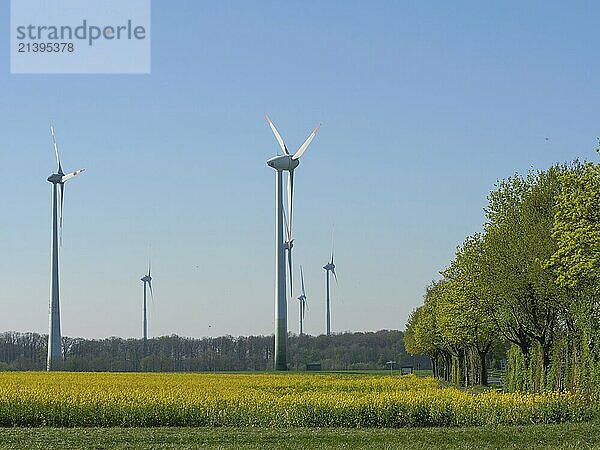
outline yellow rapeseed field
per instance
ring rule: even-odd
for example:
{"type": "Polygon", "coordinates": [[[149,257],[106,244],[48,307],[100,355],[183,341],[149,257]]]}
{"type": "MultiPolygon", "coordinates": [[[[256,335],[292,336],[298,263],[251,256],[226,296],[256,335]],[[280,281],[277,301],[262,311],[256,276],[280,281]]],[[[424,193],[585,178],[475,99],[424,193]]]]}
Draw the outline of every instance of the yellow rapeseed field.
{"type": "Polygon", "coordinates": [[[435,379],[410,376],[373,376],[367,375],[267,373],[237,374],[230,373],[206,374],[130,373],[0,372],[0,426],[250,426],[273,427],[303,426],[352,427],[452,426],[491,424],[521,424],[587,420],[595,416],[596,404],[572,393],[520,394],[489,392],[474,395],[454,388],[442,387],[435,379]]]}

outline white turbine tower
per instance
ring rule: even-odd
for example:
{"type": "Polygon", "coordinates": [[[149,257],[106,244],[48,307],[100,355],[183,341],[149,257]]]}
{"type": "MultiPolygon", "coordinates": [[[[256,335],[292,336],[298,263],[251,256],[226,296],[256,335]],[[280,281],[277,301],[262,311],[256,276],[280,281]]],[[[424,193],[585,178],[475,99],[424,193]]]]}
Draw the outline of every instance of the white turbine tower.
{"type": "Polygon", "coordinates": [[[143,338],[146,342],[148,336],[147,315],[147,285],[149,288],[152,299],[154,299],[153,295],[153,291],[151,281],[152,281],[151,272],[151,266],[149,261],[148,273],[141,278],[141,280],[143,283],[143,338]]]}
{"type": "Polygon", "coordinates": [[[48,343],[47,370],[52,370],[56,363],[61,363],[63,358],[62,349],[60,314],[59,262],[59,233],[61,244],[62,240],[63,208],[64,200],[65,182],[85,171],[85,169],[81,169],[65,175],[62,168],[55,136],[53,124],[50,122],[50,127],[53,145],[58,168],[56,173],[49,176],[47,180],[53,185],[52,196],[52,254],[51,277],[51,295],[49,313],[49,330],[48,343]]]}
{"type": "Polygon", "coordinates": [[[307,308],[307,300],[304,283],[303,273],[302,266],[300,266],[301,278],[301,295],[297,298],[299,301],[299,325],[300,323],[299,335],[302,336],[303,334],[303,329],[305,313],[307,308]]]}
{"type": "Polygon", "coordinates": [[[291,253],[293,244],[292,233],[293,178],[294,169],[299,165],[299,159],[304,153],[316,134],[320,126],[318,124],[294,155],[290,154],[282,138],[271,120],[266,116],[267,121],[275,136],[280,147],[284,154],[276,156],[268,160],[267,164],[276,170],[276,266],[275,289],[275,370],[287,370],[287,357],[286,353],[287,341],[287,318],[285,252],[287,249],[290,280],[290,294],[292,290],[292,258],[291,253]],[[288,172],[287,195],[287,206],[288,210],[287,221],[284,215],[283,198],[283,171],[288,172]],[[285,224],[285,239],[284,236],[284,220],[285,224]]]}
{"type": "Polygon", "coordinates": [[[322,268],[326,270],[326,330],[327,336],[331,336],[331,324],[330,301],[330,271],[334,276],[337,285],[337,276],[335,271],[334,256],[332,248],[331,260],[322,268]]]}

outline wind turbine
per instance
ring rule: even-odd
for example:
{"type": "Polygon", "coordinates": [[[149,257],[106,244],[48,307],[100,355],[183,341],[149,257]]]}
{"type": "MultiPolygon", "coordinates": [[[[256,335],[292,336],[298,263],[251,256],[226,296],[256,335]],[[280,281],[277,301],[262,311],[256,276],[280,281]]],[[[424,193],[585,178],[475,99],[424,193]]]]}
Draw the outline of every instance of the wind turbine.
{"type": "Polygon", "coordinates": [[[47,366],[48,371],[52,370],[56,363],[60,363],[63,360],[60,317],[59,261],[59,234],[61,246],[62,244],[62,235],[63,213],[65,182],[85,171],[85,169],[81,169],[65,175],[62,168],[55,136],[53,124],[50,122],[50,127],[52,139],[57,165],[57,173],[52,174],[46,179],[53,185],[52,192],[52,254],[51,277],[51,295],[49,313],[49,330],[48,343],[47,366]]]}
{"type": "Polygon", "coordinates": [[[151,272],[151,266],[149,261],[148,271],[147,275],[145,275],[140,279],[143,283],[143,338],[145,342],[147,339],[147,334],[148,329],[147,324],[147,285],[149,288],[152,299],[154,299],[153,295],[153,291],[151,281],[152,281],[151,272]]]}
{"type": "Polygon", "coordinates": [[[287,251],[290,283],[290,297],[292,294],[292,258],[291,253],[293,244],[292,233],[293,177],[294,170],[299,164],[299,160],[308,147],[321,125],[317,125],[307,139],[292,156],[288,150],[281,136],[268,116],[265,117],[283,153],[268,160],[267,164],[276,170],[276,260],[275,295],[275,370],[287,370],[287,318],[285,252],[287,251]],[[283,198],[283,171],[288,172],[287,195],[287,206],[288,210],[287,219],[284,215],[283,198]]]}
{"type": "Polygon", "coordinates": [[[333,247],[332,249],[331,256],[331,260],[322,268],[326,270],[326,316],[327,336],[331,336],[331,329],[330,300],[330,271],[334,277],[337,285],[337,276],[335,270],[333,247]]]}
{"type": "Polygon", "coordinates": [[[306,296],[304,283],[302,266],[300,266],[301,278],[301,288],[302,294],[297,298],[299,301],[299,315],[300,331],[299,333],[301,337],[303,334],[303,328],[305,312],[307,308],[307,300],[306,302],[307,297],[306,296]]]}

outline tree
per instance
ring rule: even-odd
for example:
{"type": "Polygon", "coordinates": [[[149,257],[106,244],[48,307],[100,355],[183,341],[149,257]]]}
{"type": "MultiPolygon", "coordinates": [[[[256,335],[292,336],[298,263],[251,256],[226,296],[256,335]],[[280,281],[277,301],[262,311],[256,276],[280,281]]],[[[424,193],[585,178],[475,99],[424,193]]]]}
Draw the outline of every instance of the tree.
{"type": "Polygon", "coordinates": [[[406,329],[404,335],[405,350],[412,355],[425,355],[430,358],[432,367],[433,375],[436,377],[440,376],[440,373],[437,361],[441,353],[435,342],[435,323],[432,309],[429,307],[422,306],[412,311],[406,324],[406,329]]]}
{"type": "Polygon", "coordinates": [[[573,287],[588,282],[598,285],[600,281],[600,165],[587,163],[578,171],[566,171],[561,174],[561,180],[563,188],[557,197],[552,234],[557,244],[556,252],[551,257],[550,262],[556,273],[558,282],[562,285],[573,287]]]}
{"type": "Polygon", "coordinates": [[[447,306],[446,313],[441,315],[447,319],[439,325],[447,340],[454,340],[458,343],[472,348],[476,353],[479,360],[479,382],[487,386],[487,366],[486,357],[498,333],[497,327],[488,313],[490,309],[488,294],[489,289],[485,284],[486,280],[482,275],[482,265],[484,261],[484,253],[483,238],[481,234],[475,234],[466,238],[462,245],[458,247],[453,261],[443,274],[451,284],[452,304],[447,306]]]}
{"type": "Polygon", "coordinates": [[[413,311],[406,326],[405,347],[409,353],[414,355],[419,354],[428,356],[431,360],[434,376],[439,377],[442,375],[442,368],[439,364],[439,359],[442,358],[444,363],[443,374],[445,381],[450,381],[452,369],[452,362],[450,350],[441,333],[438,325],[439,313],[438,308],[442,300],[441,295],[443,288],[443,281],[434,281],[427,286],[423,305],[413,311]]]}
{"type": "MultiPolygon", "coordinates": [[[[561,174],[562,189],[556,200],[552,235],[558,245],[547,266],[554,270],[558,284],[569,290],[570,298],[567,324],[578,343],[573,346],[573,358],[579,362],[587,353],[597,361],[600,357],[598,347],[600,340],[600,256],[600,165],[589,162],[585,164],[576,166],[575,170],[565,171],[561,174]]],[[[574,370],[581,372],[582,368],[573,364],[574,370]]],[[[581,379],[590,377],[579,374],[575,378],[581,379]]]]}
{"type": "MultiPolygon", "coordinates": [[[[560,316],[566,305],[566,291],[555,283],[555,276],[547,263],[558,247],[552,237],[553,210],[561,185],[561,175],[567,168],[559,166],[554,166],[545,171],[530,171],[526,177],[516,175],[500,182],[498,188],[491,192],[486,213],[488,220],[484,242],[485,265],[483,271],[494,307],[490,311],[498,328],[507,339],[519,346],[523,354],[526,370],[529,365],[531,341],[535,341],[540,344],[542,363],[542,376],[545,377],[550,361],[550,350],[553,343],[560,316]]],[[[542,386],[546,379],[541,379],[542,386]]]]}

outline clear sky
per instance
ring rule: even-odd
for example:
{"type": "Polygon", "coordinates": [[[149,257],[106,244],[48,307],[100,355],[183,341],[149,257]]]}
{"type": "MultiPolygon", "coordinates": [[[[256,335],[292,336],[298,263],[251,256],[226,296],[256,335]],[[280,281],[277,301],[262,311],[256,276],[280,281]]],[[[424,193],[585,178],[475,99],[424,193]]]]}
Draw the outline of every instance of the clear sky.
{"type": "MultiPolygon", "coordinates": [[[[267,1],[258,2],[154,1],[152,12],[152,73],[148,75],[10,75],[7,0],[0,7],[0,175],[4,181],[0,222],[0,330],[47,332],[50,277],[50,185],[45,178],[56,169],[47,122],[54,119],[64,170],[86,167],[87,173],[67,183],[62,254],[62,327],[64,335],[90,337],[141,336],[142,277],[151,252],[156,299],[149,312],[149,335],[175,334],[189,336],[271,334],[274,314],[274,171],[264,162],[279,149],[262,115],[269,113],[291,149],[299,146],[318,121],[323,126],[296,170],[294,214],[295,262],[304,266],[309,306],[305,329],[313,335],[325,332],[325,270],[333,231],[339,287],[333,289],[332,331],[402,329],[410,311],[421,303],[425,285],[444,268],[465,236],[481,229],[486,196],[498,178],[563,161],[594,158],[600,100],[599,5],[594,2],[527,2],[267,1]]],[[[289,302],[289,328],[297,333],[297,300],[289,302]]]]}

